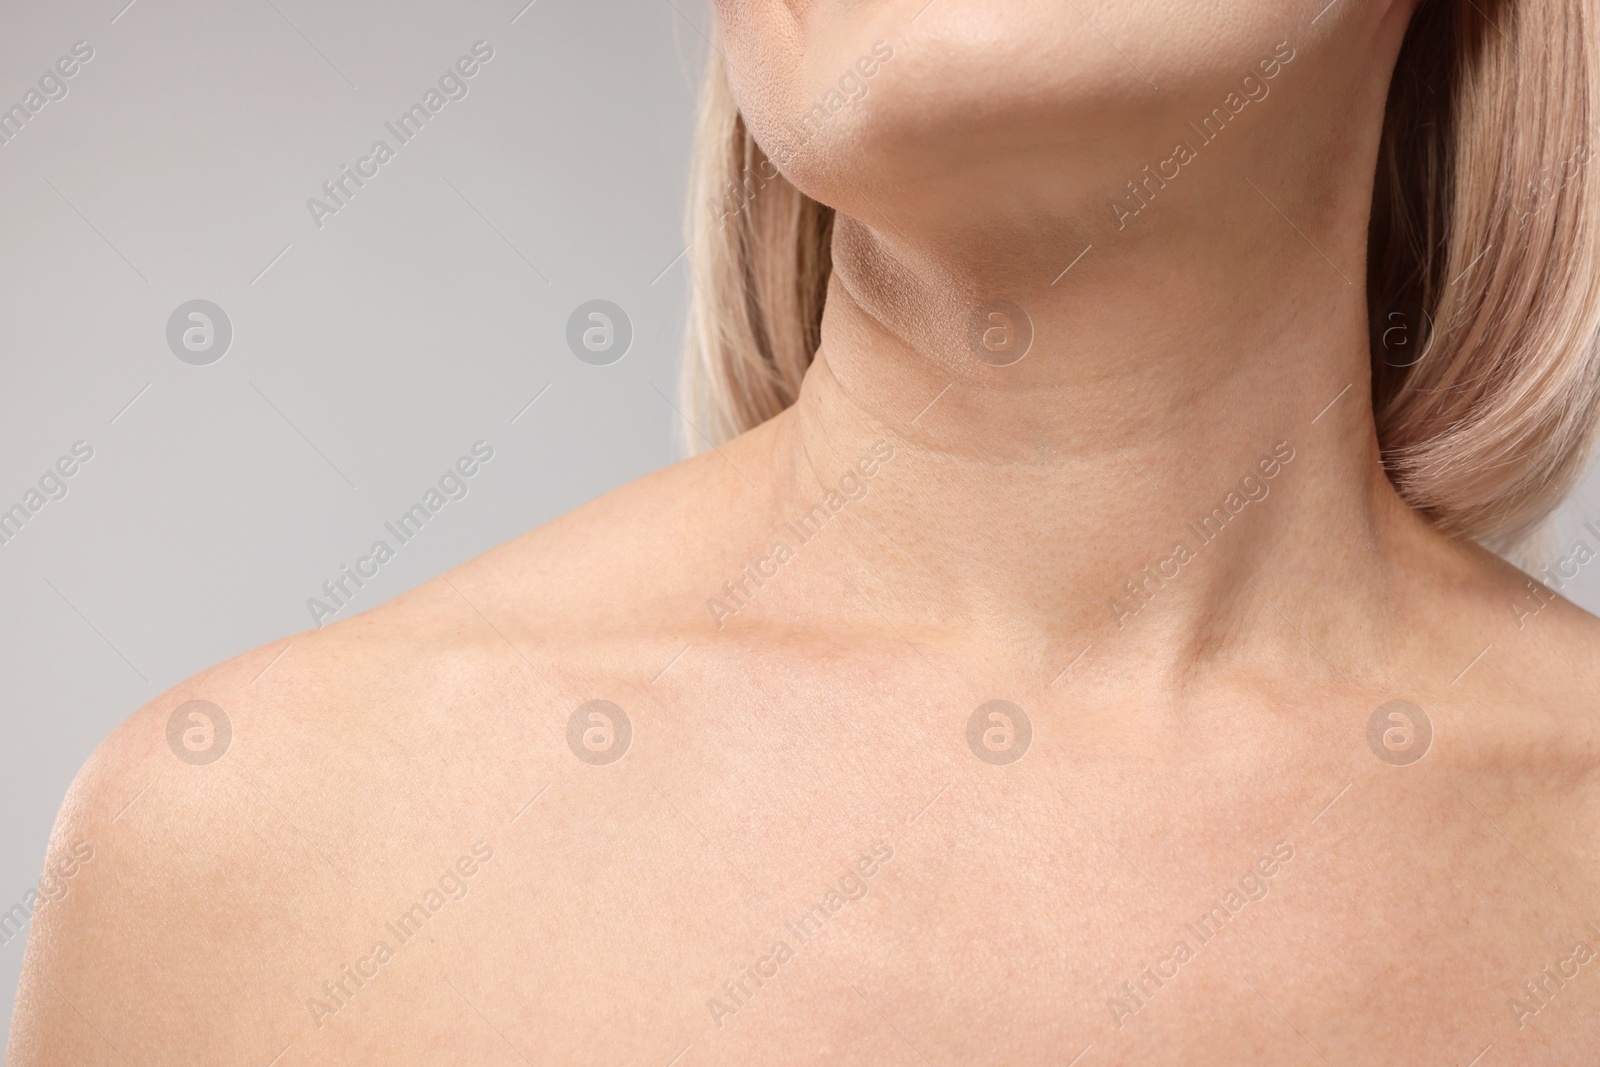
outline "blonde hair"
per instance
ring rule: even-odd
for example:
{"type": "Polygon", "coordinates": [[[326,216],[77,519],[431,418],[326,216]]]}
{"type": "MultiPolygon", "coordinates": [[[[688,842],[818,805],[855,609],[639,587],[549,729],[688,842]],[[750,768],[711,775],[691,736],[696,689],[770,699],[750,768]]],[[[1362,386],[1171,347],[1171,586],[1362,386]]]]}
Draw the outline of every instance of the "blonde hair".
{"type": "MultiPolygon", "coordinates": [[[[1404,41],[1389,91],[1369,228],[1367,296],[1373,316],[1371,397],[1386,471],[1402,497],[1445,531],[1507,550],[1523,541],[1568,493],[1587,461],[1600,399],[1600,220],[1586,174],[1600,101],[1600,61],[1591,42],[1600,27],[1600,0],[1421,0],[1404,41]],[[1410,348],[1391,344],[1402,329],[1410,348]]],[[[794,402],[817,345],[830,264],[831,210],[800,192],[777,171],[744,127],[719,56],[713,49],[703,94],[690,192],[691,309],[683,397],[702,444],[720,442],[762,423],[794,402]]]]}

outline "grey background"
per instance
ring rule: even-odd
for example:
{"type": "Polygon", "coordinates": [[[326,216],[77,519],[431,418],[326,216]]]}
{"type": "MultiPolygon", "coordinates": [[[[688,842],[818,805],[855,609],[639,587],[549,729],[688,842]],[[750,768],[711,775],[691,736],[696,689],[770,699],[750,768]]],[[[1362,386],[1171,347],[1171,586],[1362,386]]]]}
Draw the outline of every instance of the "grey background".
{"type": "MultiPolygon", "coordinates": [[[[360,611],[678,456],[674,392],[686,294],[681,220],[695,97],[710,19],[696,0],[507,0],[321,4],[306,0],[134,0],[29,4],[6,0],[0,24],[0,106],[15,102],[75,41],[88,40],[96,55],[0,154],[0,508],[8,507],[81,438],[95,455],[0,553],[0,813],[0,910],[36,884],[52,817],[75,770],[116,723],[169,686],[214,663],[311,625],[306,603],[479,438],[492,443],[496,458],[339,615],[360,611]],[[388,132],[384,129],[480,38],[496,56],[319,231],[304,202],[388,132]],[[566,321],[575,306],[599,297],[620,303],[634,323],[632,350],[610,367],[583,364],[566,349],[566,321]],[[234,325],[232,349],[210,367],[181,363],[166,346],[166,321],[177,305],[202,297],[223,307],[234,325]]],[[[1600,479],[1592,476],[1558,522],[1555,543],[1569,548],[1582,519],[1600,520],[1600,479]]],[[[7,1027],[25,939],[0,945],[0,1027],[7,1027]]],[[[1600,566],[1587,567],[1567,593],[1600,609],[1600,566]]]]}
{"type": "MultiPolygon", "coordinates": [[[[677,416],[656,390],[674,397],[685,304],[683,203],[698,81],[708,15],[696,1],[585,0],[315,3],[310,0],[150,0],[4,4],[0,25],[0,105],[9,106],[81,38],[96,54],[0,153],[0,508],[8,507],[81,438],[95,455],[1,552],[0,910],[37,884],[51,820],[76,769],[114,725],[169,686],[218,661],[312,625],[305,600],[370,546],[478,438],[492,443],[496,455],[339,616],[367,608],[679,456],[677,416]],[[319,231],[304,202],[389,132],[384,130],[480,38],[495,57],[319,231]],[[610,367],[580,363],[565,346],[568,314],[594,297],[621,304],[635,326],[631,351],[610,367]],[[184,364],[166,346],[166,320],[179,303],[214,300],[234,323],[232,349],[210,367],[184,364]]],[[[0,1027],[8,1027],[24,940],[0,944],[0,1027]]]]}

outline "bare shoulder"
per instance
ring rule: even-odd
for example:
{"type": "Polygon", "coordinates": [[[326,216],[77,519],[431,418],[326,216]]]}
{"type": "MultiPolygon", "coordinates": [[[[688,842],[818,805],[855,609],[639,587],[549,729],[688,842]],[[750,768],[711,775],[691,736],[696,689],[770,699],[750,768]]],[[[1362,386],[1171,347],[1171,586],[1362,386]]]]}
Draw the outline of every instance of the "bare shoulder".
{"type": "MultiPolygon", "coordinates": [[[[1414,585],[1418,600],[1406,625],[1417,653],[1405,669],[1432,679],[1424,687],[1441,718],[1433,726],[1441,755],[1463,775],[1459,783],[1484,809],[1490,816],[1520,814],[1527,834],[1560,839],[1564,848],[1581,855],[1589,877],[1600,881],[1600,619],[1568,599],[1576,559],[1562,570],[1552,567],[1533,577],[1476,546],[1457,546],[1425,565],[1408,559],[1400,562],[1421,580],[1414,585]]],[[[1581,556],[1600,567],[1600,557],[1585,545],[1581,556]]]]}
{"type": "MultiPolygon", "coordinates": [[[[658,672],[686,628],[704,625],[695,606],[725,544],[738,542],[737,498],[718,459],[696,458],[632,483],[362,615],[255,650],[186,680],[131,716],[94,752],[69,788],[52,836],[41,892],[50,894],[34,913],[8,1059],[15,1064],[130,1062],[266,1062],[321,1024],[318,1005],[336,1012],[339,996],[318,993],[323,971],[337,979],[350,950],[371,938],[374,916],[392,913],[443,878],[464,884],[493,865],[497,835],[536,797],[565,738],[567,711],[592,696],[619,698],[658,672]]],[[[342,1057],[383,1057],[383,1046],[342,1048],[342,1057]]]]}
{"type": "MultiPolygon", "coordinates": [[[[1451,683],[1466,686],[1478,675],[1486,691],[1494,693],[1516,715],[1586,731],[1590,723],[1600,724],[1600,619],[1566,597],[1575,569],[1544,568],[1534,577],[1480,550],[1471,550],[1475,580],[1450,575],[1454,607],[1440,613],[1465,636],[1473,658],[1464,662],[1451,683]]],[[[1600,566],[1600,554],[1582,543],[1580,556],[1600,566]]]]}

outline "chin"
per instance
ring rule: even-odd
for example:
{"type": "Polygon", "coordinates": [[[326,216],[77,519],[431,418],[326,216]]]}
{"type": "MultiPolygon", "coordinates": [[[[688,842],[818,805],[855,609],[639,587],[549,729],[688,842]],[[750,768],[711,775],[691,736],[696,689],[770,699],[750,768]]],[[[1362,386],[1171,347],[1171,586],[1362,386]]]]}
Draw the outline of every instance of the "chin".
{"type": "Polygon", "coordinates": [[[1199,115],[1234,88],[1295,31],[1296,19],[1276,4],[1242,4],[1220,12],[1203,3],[1177,15],[1152,0],[1130,5],[1091,0],[997,3],[974,0],[917,0],[880,5],[810,4],[778,34],[748,8],[725,27],[735,93],[751,134],[786,177],[810,197],[863,219],[879,216],[946,218],[980,196],[990,207],[1027,213],[1065,210],[1104,190],[1106,183],[1170,143],[1190,115],[1199,115]],[[1129,29],[1145,8],[1152,9],[1139,33],[1129,29]]]}

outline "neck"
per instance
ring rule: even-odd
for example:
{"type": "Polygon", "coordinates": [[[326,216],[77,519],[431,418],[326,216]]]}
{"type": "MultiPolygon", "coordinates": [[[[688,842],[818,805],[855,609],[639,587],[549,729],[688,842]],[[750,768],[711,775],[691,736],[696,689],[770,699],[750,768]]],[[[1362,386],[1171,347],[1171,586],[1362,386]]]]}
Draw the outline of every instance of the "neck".
{"type": "Polygon", "coordinates": [[[1381,609],[1388,593],[1375,582],[1387,541],[1417,525],[1388,484],[1380,464],[1371,409],[1363,234],[1369,188],[1357,184],[1320,209],[1282,190],[1297,187],[1263,167],[1259,195],[1244,184],[1227,207],[1150,224],[1148,233],[1092,238],[1059,228],[1038,239],[990,220],[970,232],[908,237],[906,228],[839,217],[820,351],[778,438],[793,475],[789,505],[802,509],[883,440],[894,448],[846,525],[865,617],[881,616],[903,632],[953,630],[1064,664],[1081,648],[1108,669],[1119,660],[1179,675],[1241,643],[1295,644],[1299,630],[1341,626],[1311,619],[1334,586],[1351,616],[1381,609]],[[996,299],[1012,305],[996,319],[976,310],[996,299]]]}

